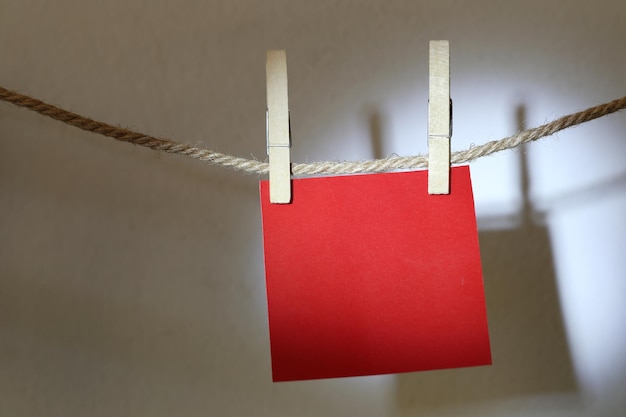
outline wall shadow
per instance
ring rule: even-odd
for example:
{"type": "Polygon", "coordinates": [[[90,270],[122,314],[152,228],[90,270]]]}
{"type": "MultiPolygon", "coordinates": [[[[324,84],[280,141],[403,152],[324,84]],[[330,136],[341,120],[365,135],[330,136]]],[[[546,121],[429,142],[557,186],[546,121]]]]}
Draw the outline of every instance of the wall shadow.
{"type": "MultiPolygon", "coordinates": [[[[416,411],[532,395],[558,393],[576,393],[578,389],[568,346],[561,312],[549,232],[535,220],[541,215],[533,210],[528,199],[528,172],[524,149],[519,149],[522,171],[521,182],[524,203],[521,212],[516,219],[517,227],[510,229],[479,231],[479,235],[493,362],[492,366],[402,374],[396,377],[396,398],[398,411],[412,413],[416,411]]],[[[523,121],[524,111],[522,107],[518,111],[518,120],[523,121]]],[[[486,223],[498,224],[487,219],[486,223]]]]}
{"type": "Polygon", "coordinates": [[[374,109],[368,113],[368,123],[369,127],[370,137],[372,148],[372,154],[375,159],[380,159],[385,157],[383,147],[384,130],[385,120],[383,115],[378,109],[374,109]]]}

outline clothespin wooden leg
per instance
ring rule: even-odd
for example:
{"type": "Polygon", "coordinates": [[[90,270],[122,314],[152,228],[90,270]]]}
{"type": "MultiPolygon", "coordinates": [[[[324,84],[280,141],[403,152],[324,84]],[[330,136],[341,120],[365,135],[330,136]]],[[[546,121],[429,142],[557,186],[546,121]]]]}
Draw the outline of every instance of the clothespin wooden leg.
{"type": "Polygon", "coordinates": [[[267,98],[267,142],[269,162],[270,203],[289,204],[291,200],[290,142],[289,114],[288,105],[288,90],[286,52],[282,50],[267,51],[266,74],[267,98]]]}
{"type": "Polygon", "coordinates": [[[428,194],[450,194],[450,148],[451,126],[450,78],[449,59],[449,41],[431,41],[429,57],[429,94],[428,117],[428,142],[429,154],[428,177],[428,194]]]}

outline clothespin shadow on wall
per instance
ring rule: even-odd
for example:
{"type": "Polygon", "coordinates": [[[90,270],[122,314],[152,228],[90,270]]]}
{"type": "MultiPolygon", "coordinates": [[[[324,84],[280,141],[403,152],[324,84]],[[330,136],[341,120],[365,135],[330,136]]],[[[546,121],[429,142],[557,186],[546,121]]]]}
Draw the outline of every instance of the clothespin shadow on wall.
{"type": "Polygon", "coordinates": [[[384,151],[385,127],[386,121],[384,116],[379,109],[373,108],[367,113],[372,152],[372,157],[375,159],[385,158],[387,156],[384,151]]]}
{"type": "MultiPolygon", "coordinates": [[[[535,221],[539,216],[535,213],[529,198],[530,183],[525,150],[520,148],[521,184],[523,203],[517,218],[518,227],[511,229],[479,231],[479,236],[492,349],[493,365],[485,367],[457,369],[397,375],[397,409],[407,412],[442,408],[449,406],[534,395],[567,394],[577,395],[577,385],[564,328],[556,282],[549,231],[535,221]]],[[[525,109],[520,105],[516,114],[519,129],[524,129],[525,109]]]]}

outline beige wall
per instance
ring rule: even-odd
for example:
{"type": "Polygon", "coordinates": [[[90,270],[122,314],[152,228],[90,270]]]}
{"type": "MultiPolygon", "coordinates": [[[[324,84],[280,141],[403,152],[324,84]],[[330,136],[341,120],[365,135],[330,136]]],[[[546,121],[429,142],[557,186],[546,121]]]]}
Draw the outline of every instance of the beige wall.
{"type": "MultiPolygon", "coordinates": [[[[271,384],[257,178],[119,143],[1,104],[0,109],[0,416],[317,416],[512,415],[591,416],[618,415],[626,405],[622,397],[626,374],[626,272],[626,220],[626,116],[611,116],[530,146],[526,155],[516,150],[472,164],[494,359],[493,367],[297,383],[271,384]],[[519,184],[525,166],[531,183],[527,194],[519,184]],[[519,223],[520,213],[544,219],[519,223]]],[[[103,121],[237,155],[265,158],[265,50],[287,48],[294,160],[360,159],[396,153],[406,155],[426,151],[427,56],[429,39],[450,39],[452,58],[452,94],[455,101],[454,149],[512,134],[522,123],[528,127],[626,94],[626,4],[622,1],[304,1],[5,1],[0,1],[0,84],[103,121]]]]}

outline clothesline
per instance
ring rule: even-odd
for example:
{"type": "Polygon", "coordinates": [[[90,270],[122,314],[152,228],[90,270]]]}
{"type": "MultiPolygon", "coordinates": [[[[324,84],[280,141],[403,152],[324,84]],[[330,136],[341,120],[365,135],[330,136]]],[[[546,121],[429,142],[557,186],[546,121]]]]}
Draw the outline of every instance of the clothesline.
{"type": "MultiPolygon", "coordinates": [[[[40,100],[0,87],[0,100],[25,108],[83,130],[103,135],[121,141],[168,153],[181,155],[248,173],[265,174],[269,173],[269,163],[228,155],[208,149],[183,144],[167,139],[161,139],[94,120],[46,103],[40,100]]],[[[451,153],[451,164],[464,163],[546,137],[565,129],[626,109],[626,96],[621,98],[562,117],[541,126],[520,132],[514,135],[456,152],[451,153]]],[[[423,168],[428,166],[428,155],[417,155],[408,157],[394,156],[380,159],[361,161],[295,163],[291,166],[293,175],[300,176],[327,174],[342,174],[371,173],[405,169],[423,168]]]]}

